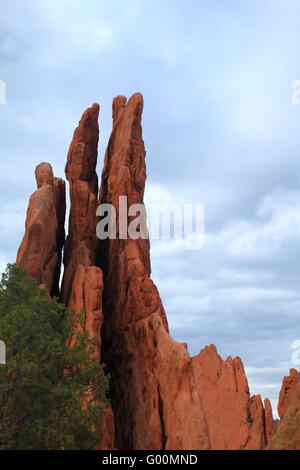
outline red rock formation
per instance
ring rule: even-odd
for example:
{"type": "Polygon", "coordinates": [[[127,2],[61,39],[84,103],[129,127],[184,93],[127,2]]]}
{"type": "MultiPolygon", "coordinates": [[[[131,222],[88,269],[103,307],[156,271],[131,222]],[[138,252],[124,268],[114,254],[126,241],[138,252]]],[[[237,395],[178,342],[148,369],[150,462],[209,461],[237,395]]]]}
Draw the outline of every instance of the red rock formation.
{"type": "Polygon", "coordinates": [[[224,362],[218,354],[215,345],[204,348],[197,356],[192,358],[192,362],[195,376],[197,389],[202,401],[205,416],[208,428],[211,448],[217,450],[263,449],[266,444],[265,414],[260,395],[250,397],[248,384],[242,362],[238,357],[233,359],[229,356],[224,362]]]}
{"type": "Polygon", "coordinates": [[[278,413],[281,418],[277,429],[270,442],[268,449],[271,450],[300,450],[300,372],[291,368],[289,376],[284,377],[280,393],[278,407],[278,413]]]}
{"type": "Polygon", "coordinates": [[[22,267],[26,267],[30,276],[36,279],[54,295],[58,296],[59,292],[59,283],[61,260],[61,254],[65,236],[64,228],[65,212],[65,185],[63,180],[54,178],[51,165],[47,163],[42,163],[36,167],[36,177],[38,189],[32,195],[29,202],[25,227],[25,235],[18,251],[16,263],[22,267]]]}
{"type": "Polygon", "coordinates": [[[266,438],[267,444],[271,440],[275,432],[274,422],[272,408],[269,398],[264,400],[265,416],[265,424],[266,434],[266,438]]]}
{"type": "MultiPolygon", "coordinates": [[[[62,287],[62,300],[77,312],[84,311],[85,317],[83,325],[83,330],[89,333],[90,338],[96,339],[96,356],[101,362],[101,330],[103,321],[102,306],[103,279],[101,269],[95,266],[95,255],[97,243],[96,232],[96,217],[98,185],[98,178],[95,170],[97,162],[97,149],[99,134],[98,118],[99,112],[99,105],[95,104],[85,111],[74,134],[68,154],[68,159],[66,167],[66,175],[70,185],[70,197],[71,203],[69,221],[69,231],[65,246],[65,254],[64,259],[65,269],[62,287]]],[[[106,428],[101,449],[114,449],[114,421],[111,409],[107,408],[104,415],[106,428]]]]}
{"type": "MultiPolygon", "coordinates": [[[[267,442],[266,438],[265,417],[265,412],[262,400],[260,395],[254,395],[250,397],[249,406],[248,411],[249,409],[248,421],[251,426],[249,426],[249,439],[245,447],[245,450],[262,450],[266,448],[267,442]]],[[[235,450],[235,448],[232,449],[235,450]]]]}
{"type": "MultiPolygon", "coordinates": [[[[82,328],[97,340],[96,355],[101,361],[101,353],[111,375],[111,396],[114,415],[109,407],[105,413],[106,431],[101,449],[114,449],[114,417],[116,424],[116,446],[120,449],[263,449],[273,433],[272,409],[268,400],[264,409],[260,396],[251,396],[242,363],[239,358],[222,360],[213,345],[203,349],[199,355],[191,359],[185,344],[174,341],[169,335],[167,318],[158,292],[150,277],[149,240],[144,238],[133,239],[124,237],[123,229],[116,227],[117,239],[96,240],[97,178],[96,174],[99,106],[95,104],[84,113],[76,130],[69,150],[66,173],[70,186],[71,201],[68,237],[65,246],[64,261],[65,267],[61,298],[77,312],[84,311],[85,317],[82,328]]],[[[61,250],[64,238],[64,182],[54,178],[49,164],[41,164],[36,171],[38,189],[30,199],[24,238],[18,254],[18,264],[29,267],[29,273],[54,293],[58,292],[61,250]]],[[[146,177],[145,154],[141,123],[143,100],[141,94],[134,94],[127,103],[126,97],[118,96],[113,103],[113,128],[106,153],[99,202],[112,204],[119,216],[119,196],[126,196],[128,207],[136,203],[142,204],[146,177]]],[[[282,399],[282,408],[288,406],[286,395],[282,399]]],[[[134,217],[127,216],[126,220],[129,224],[134,217]]]]}
{"type": "Polygon", "coordinates": [[[115,439],[115,425],[113,412],[111,407],[110,405],[105,409],[104,414],[104,423],[103,425],[104,431],[101,445],[98,450],[117,450],[114,445],[115,439]]]}
{"type": "MultiPolygon", "coordinates": [[[[78,325],[78,328],[88,333],[90,338],[96,341],[94,355],[101,360],[100,350],[101,346],[101,330],[103,322],[102,305],[103,280],[102,271],[96,266],[85,267],[82,265],[78,265],[73,279],[69,305],[73,310],[79,313],[83,311],[84,317],[84,321],[82,326],[78,325]]],[[[100,449],[114,449],[114,420],[111,408],[108,406],[104,414],[104,426],[105,430],[102,443],[100,449]]]]}
{"type": "MultiPolygon", "coordinates": [[[[112,401],[116,424],[116,444],[118,449],[205,449],[209,446],[205,421],[203,417],[201,402],[196,390],[191,360],[184,344],[176,342],[169,337],[166,316],[157,290],[150,277],[149,239],[117,239],[103,241],[99,260],[105,275],[104,311],[105,315],[105,330],[103,352],[103,358],[108,367],[112,377],[112,401]]],[[[141,118],[143,106],[143,100],[141,94],[134,94],[127,103],[126,97],[116,97],[113,103],[113,128],[106,153],[100,192],[100,202],[113,204],[118,214],[119,196],[127,196],[129,206],[135,203],[143,203],[144,186],[146,177],[144,144],[142,138],[141,118]]]]}
{"type": "Polygon", "coordinates": [[[88,332],[90,338],[96,340],[95,355],[100,359],[101,337],[101,330],[103,321],[102,308],[102,298],[103,284],[102,273],[100,268],[93,266],[89,267],[85,267],[82,265],[78,265],[75,274],[73,281],[69,305],[73,310],[79,313],[84,312],[84,321],[82,327],[78,326],[84,332],[88,332]]]}
{"type": "Polygon", "coordinates": [[[78,265],[89,266],[95,265],[95,253],[97,241],[96,236],[96,218],[98,183],[97,175],[95,171],[97,160],[97,149],[99,133],[98,119],[99,111],[99,105],[95,104],[85,111],[74,134],[68,154],[68,159],[66,167],[66,175],[70,185],[70,202],[69,231],[65,246],[64,255],[64,262],[65,268],[62,287],[62,300],[67,304],[71,295],[72,284],[76,271],[78,265]]]}
{"type": "Polygon", "coordinates": [[[284,377],[279,397],[278,408],[278,412],[280,419],[284,418],[285,414],[290,408],[294,399],[295,391],[299,383],[300,386],[300,374],[297,370],[292,368],[290,371],[290,375],[284,377]]]}

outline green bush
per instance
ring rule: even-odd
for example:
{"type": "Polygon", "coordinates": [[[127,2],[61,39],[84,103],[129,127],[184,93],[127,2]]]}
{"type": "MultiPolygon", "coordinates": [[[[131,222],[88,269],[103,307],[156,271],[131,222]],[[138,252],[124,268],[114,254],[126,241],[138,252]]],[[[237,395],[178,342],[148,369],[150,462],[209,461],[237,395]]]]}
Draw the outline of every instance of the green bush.
{"type": "Polygon", "coordinates": [[[47,291],[40,291],[37,282],[28,276],[25,270],[13,265],[8,265],[0,283],[0,339],[6,343],[7,363],[0,366],[0,449],[44,450],[49,449],[94,449],[101,443],[107,379],[99,362],[93,355],[95,344],[87,335],[76,330],[76,326],[82,319],[82,315],[78,315],[58,302],[56,298],[50,298],[47,291]]]}

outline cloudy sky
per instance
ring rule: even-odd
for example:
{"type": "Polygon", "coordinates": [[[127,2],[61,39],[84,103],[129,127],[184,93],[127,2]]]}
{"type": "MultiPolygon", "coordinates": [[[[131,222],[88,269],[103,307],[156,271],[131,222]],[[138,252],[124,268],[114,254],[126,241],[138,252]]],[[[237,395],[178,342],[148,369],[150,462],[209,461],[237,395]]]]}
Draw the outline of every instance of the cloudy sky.
{"type": "Polygon", "coordinates": [[[300,78],[300,2],[295,0],[102,0],[0,0],[0,79],[7,83],[6,105],[0,105],[1,154],[0,191],[0,265],[2,272],[7,262],[14,261],[23,233],[28,198],[35,188],[34,167],[42,161],[50,161],[57,176],[63,176],[67,150],[75,127],[84,109],[94,102],[101,103],[99,159],[99,172],[111,127],[111,101],[118,93],[128,96],[137,91],[143,92],[145,102],[143,126],[147,155],[147,202],[203,203],[205,207],[205,245],[201,251],[187,252],[179,241],[152,242],[152,270],[167,311],[172,335],[178,340],[187,342],[191,353],[196,354],[207,344],[215,343],[222,357],[240,355],[246,368],[252,393],[270,397],[275,408],[281,379],[293,365],[291,343],[300,337],[300,106],[291,103],[292,82],[300,78]]]}

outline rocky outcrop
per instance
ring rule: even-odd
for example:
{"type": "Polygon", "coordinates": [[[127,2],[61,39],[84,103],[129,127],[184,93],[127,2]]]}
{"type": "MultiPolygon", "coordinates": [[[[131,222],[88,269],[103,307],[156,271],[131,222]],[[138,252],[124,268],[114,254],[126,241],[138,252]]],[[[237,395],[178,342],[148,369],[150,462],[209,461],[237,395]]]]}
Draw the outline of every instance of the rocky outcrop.
{"type": "MultiPolygon", "coordinates": [[[[263,449],[268,441],[275,439],[271,405],[267,399],[263,405],[260,395],[251,396],[242,362],[239,358],[222,360],[214,346],[205,347],[196,357],[189,357],[186,344],[174,341],[169,335],[167,318],[157,289],[151,278],[150,247],[145,224],[140,227],[140,236],[132,238],[127,233],[135,218],[134,211],[128,215],[128,207],[137,209],[136,215],[145,213],[143,200],[146,176],[145,153],[141,122],[143,107],[143,96],[137,93],[128,100],[120,95],[113,100],[113,128],[106,152],[99,198],[100,204],[112,204],[116,215],[115,237],[98,240],[96,236],[98,189],[96,170],[99,130],[98,123],[99,105],[95,104],[85,111],[74,134],[69,150],[66,173],[70,186],[70,206],[69,231],[64,250],[64,273],[60,298],[77,312],[83,312],[84,318],[80,328],[96,340],[95,356],[104,362],[111,377],[110,396],[113,409],[107,408],[104,416],[106,430],[101,449],[191,449],[263,449]],[[122,204],[126,206],[125,217],[119,225],[122,204]]],[[[59,289],[61,251],[64,239],[65,195],[64,182],[53,177],[50,164],[40,164],[36,171],[38,189],[30,199],[26,223],[26,232],[18,254],[18,265],[27,267],[31,275],[57,296],[59,289]]],[[[286,380],[280,403],[283,421],[289,412],[298,413],[294,391],[295,371],[292,378],[286,380]]]]}
{"type": "Polygon", "coordinates": [[[266,444],[265,411],[259,394],[251,397],[246,376],[241,360],[237,357],[233,359],[229,356],[225,361],[218,355],[215,345],[204,348],[197,356],[192,358],[192,362],[195,376],[197,389],[202,401],[205,418],[207,423],[211,448],[215,450],[242,450],[263,449],[266,444]]]}
{"type": "Polygon", "coordinates": [[[282,385],[279,396],[278,409],[278,413],[281,420],[283,419],[286,413],[293,405],[295,399],[295,395],[298,385],[300,386],[300,374],[297,370],[292,368],[290,371],[290,375],[284,377],[282,385]]]}
{"type": "MultiPolygon", "coordinates": [[[[209,447],[206,425],[203,415],[201,402],[195,386],[191,360],[184,344],[177,343],[169,337],[166,316],[157,290],[150,277],[149,239],[119,239],[103,241],[99,255],[99,261],[104,273],[104,315],[103,360],[107,365],[111,375],[112,403],[116,425],[116,446],[120,449],[205,449],[209,447]]],[[[139,94],[134,94],[127,103],[126,97],[119,96],[113,100],[113,128],[106,153],[100,193],[100,203],[110,203],[116,208],[117,218],[119,214],[119,196],[127,196],[129,206],[136,203],[143,204],[143,197],[146,174],[145,165],[145,151],[142,136],[141,119],[143,107],[143,97],[139,94]]],[[[117,225],[117,237],[125,235],[117,225]]],[[[132,219],[125,217],[128,223],[132,219]]]]}
{"type": "Polygon", "coordinates": [[[300,450],[300,373],[295,369],[291,369],[289,376],[284,377],[279,397],[278,408],[278,413],[280,417],[280,421],[277,429],[268,447],[269,450],[300,450]]]}
{"type": "Polygon", "coordinates": [[[97,149],[99,134],[98,118],[99,112],[99,104],[94,104],[85,111],[74,134],[68,154],[68,158],[66,168],[66,176],[69,182],[70,188],[70,204],[69,227],[68,236],[65,244],[64,253],[64,264],[65,268],[64,272],[61,298],[67,305],[70,298],[72,288],[72,284],[78,265],[86,266],[86,267],[95,265],[95,254],[97,242],[96,233],[96,217],[98,186],[98,178],[95,170],[97,162],[97,149]]]}
{"type": "Polygon", "coordinates": [[[36,279],[54,295],[59,296],[59,282],[61,263],[61,257],[65,236],[64,228],[65,212],[66,205],[65,200],[65,186],[64,181],[58,178],[54,178],[52,168],[49,163],[42,163],[36,167],[35,174],[38,188],[31,196],[28,207],[25,228],[25,235],[18,251],[16,263],[21,267],[26,267],[30,276],[36,279]]]}

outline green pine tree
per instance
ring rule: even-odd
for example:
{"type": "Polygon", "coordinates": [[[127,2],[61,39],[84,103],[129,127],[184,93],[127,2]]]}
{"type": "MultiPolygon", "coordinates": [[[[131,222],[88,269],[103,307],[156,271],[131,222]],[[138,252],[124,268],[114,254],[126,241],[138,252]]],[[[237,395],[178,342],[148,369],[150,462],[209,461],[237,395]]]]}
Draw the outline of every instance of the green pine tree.
{"type": "Polygon", "coordinates": [[[58,302],[55,298],[51,299],[46,291],[40,291],[37,282],[28,276],[25,270],[9,264],[0,284],[0,339],[5,342],[7,358],[6,365],[0,365],[0,449],[44,450],[49,449],[94,449],[100,444],[103,430],[103,413],[106,401],[107,381],[101,365],[93,355],[95,344],[86,333],[80,333],[75,329],[82,318],[58,302]]]}

